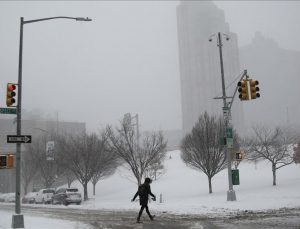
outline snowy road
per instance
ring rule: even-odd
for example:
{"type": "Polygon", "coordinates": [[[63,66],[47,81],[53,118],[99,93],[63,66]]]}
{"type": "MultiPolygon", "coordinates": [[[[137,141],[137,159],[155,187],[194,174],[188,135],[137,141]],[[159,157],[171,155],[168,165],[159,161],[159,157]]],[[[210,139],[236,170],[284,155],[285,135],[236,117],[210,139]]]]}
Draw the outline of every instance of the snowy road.
{"type": "MultiPolygon", "coordinates": [[[[157,215],[157,221],[151,222],[145,215],[142,224],[136,224],[135,221],[137,212],[129,211],[94,210],[89,209],[67,208],[55,208],[51,207],[49,208],[33,206],[22,206],[22,213],[32,215],[80,222],[86,224],[91,225],[92,228],[99,229],[202,229],[200,228],[207,229],[249,229],[257,228],[264,229],[280,229],[285,228],[296,229],[300,229],[300,209],[284,209],[265,212],[244,212],[241,214],[229,216],[226,218],[210,218],[206,216],[194,215],[174,215],[166,213],[161,213],[157,215]]],[[[1,210],[13,210],[13,205],[1,205],[1,210]]]]}

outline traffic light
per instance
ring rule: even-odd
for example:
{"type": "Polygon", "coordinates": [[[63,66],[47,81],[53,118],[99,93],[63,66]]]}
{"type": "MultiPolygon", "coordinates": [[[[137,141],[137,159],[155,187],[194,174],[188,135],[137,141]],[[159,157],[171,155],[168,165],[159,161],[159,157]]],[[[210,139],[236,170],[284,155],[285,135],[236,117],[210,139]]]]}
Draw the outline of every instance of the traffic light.
{"type": "Polygon", "coordinates": [[[15,106],[14,105],[16,102],[15,95],[16,97],[16,91],[15,93],[16,88],[16,84],[10,83],[8,83],[7,86],[6,104],[9,107],[15,106]]]}
{"type": "Polygon", "coordinates": [[[14,167],[14,155],[9,154],[7,155],[0,155],[0,169],[9,169],[14,167]]]}
{"type": "Polygon", "coordinates": [[[7,155],[0,155],[0,169],[6,168],[7,164],[7,155]]]}
{"type": "Polygon", "coordinates": [[[7,155],[7,168],[9,169],[14,167],[14,155],[7,155]]]}
{"type": "Polygon", "coordinates": [[[247,80],[240,80],[242,81],[238,82],[238,88],[239,96],[240,100],[249,100],[248,89],[248,87],[247,80]]]}
{"type": "Polygon", "coordinates": [[[243,160],[244,158],[244,154],[242,152],[239,152],[235,153],[235,159],[238,160],[243,160]]]}
{"type": "Polygon", "coordinates": [[[259,82],[256,80],[252,80],[251,78],[249,85],[250,83],[250,93],[251,99],[255,99],[260,97],[260,93],[258,91],[260,90],[258,86],[259,82]]]}

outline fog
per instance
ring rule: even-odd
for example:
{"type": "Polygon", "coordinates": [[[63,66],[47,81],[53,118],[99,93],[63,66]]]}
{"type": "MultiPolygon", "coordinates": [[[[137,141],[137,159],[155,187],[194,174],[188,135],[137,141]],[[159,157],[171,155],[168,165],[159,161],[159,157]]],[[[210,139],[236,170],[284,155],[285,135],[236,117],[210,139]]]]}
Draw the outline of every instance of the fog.
{"type": "MultiPolygon", "coordinates": [[[[117,124],[125,113],[139,114],[140,126],[142,130],[173,129],[180,129],[182,124],[180,96],[176,7],[179,1],[67,1],[63,2],[55,1],[40,1],[16,2],[0,1],[0,8],[0,96],[0,107],[5,107],[5,94],[7,82],[17,83],[18,68],[20,16],[27,20],[56,16],[89,17],[94,21],[88,22],[80,22],[64,19],[52,20],[24,25],[23,74],[23,93],[22,108],[28,110],[41,110],[46,115],[57,118],[61,121],[71,121],[86,122],[88,130],[94,131],[108,124],[117,124]]],[[[240,47],[248,45],[253,38],[256,31],[261,31],[264,36],[274,39],[281,48],[300,51],[299,41],[300,35],[300,2],[292,1],[238,2],[220,1],[215,4],[224,10],[226,20],[229,24],[231,31],[237,34],[240,47]]]]}

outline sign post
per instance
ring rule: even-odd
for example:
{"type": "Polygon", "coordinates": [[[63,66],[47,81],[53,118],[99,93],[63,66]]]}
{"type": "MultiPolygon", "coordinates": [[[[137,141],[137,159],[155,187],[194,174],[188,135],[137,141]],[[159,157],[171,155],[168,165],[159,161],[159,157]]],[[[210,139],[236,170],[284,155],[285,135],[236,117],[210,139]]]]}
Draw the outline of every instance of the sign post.
{"type": "Polygon", "coordinates": [[[46,145],[46,160],[54,160],[54,141],[48,141],[46,145]]]}

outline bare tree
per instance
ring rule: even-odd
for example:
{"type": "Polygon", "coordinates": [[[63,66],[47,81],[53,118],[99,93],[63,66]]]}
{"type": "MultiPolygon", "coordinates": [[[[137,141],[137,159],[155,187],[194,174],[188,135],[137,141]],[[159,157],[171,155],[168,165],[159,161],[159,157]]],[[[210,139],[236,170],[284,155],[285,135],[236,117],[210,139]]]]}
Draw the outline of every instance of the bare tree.
{"type": "Polygon", "coordinates": [[[64,178],[67,182],[68,188],[70,188],[72,183],[72,182],[76,180],[76,177],[72,171],[67,168],[65,168],[64,171],[63,171],[61,176],[64,177],[64,178]]]}
{"type": "Polygon", "coordinates": [[[292,151],[291,143],[293,138],[288,132],[279,127],[274,128],[273,130],[264,126],[257,126],[253,127],[254,135],[250,140],[249,146],[246,150],[247,154],[247,160],[256,160],[261,159],[266,160],[270,162],[272,167],[273,181],[273,185],[276,186],[276,172],[277,170],[294,162],[293,158],[292,151]]]}
{"type": "Polygon", "coordinates": [[[158,161],[153,163],[149,168],[145,170],[145,177],[148,177],[152,179],[152,180],[156,180],[160,178],[165,172],[164,165],[163,166],[162,161],[158,160],[158,161]]]}
{"type": "Polygon", "coordinates": [[[120,157],[130,169],[133,175],[136,179],[139,186],[143,178],[144,178],[146,170],[159,161],[161,161],[165,158],[165,154],[166,142],[161,132],[156,133],[148,134],[144,136],[141,147],[138,143],[136,133],[130,120],[124,118],[121,122],[121,127],[116,129],[115,133],[110,126],[107,127],[107,131],[109,138],[111,146],[112,151],[120,157]]]}
{"type": "Polygon", "coordinates": [[[205,173],[208,177],[209,193],[212,193],[212,178],[227,166],[226,160],[226,156],[223,149],[225,147],[221,144],[221,140],[224,136],[224,125],[222,119],[214,116],[209,116],[206,111],[204,114],[200,116],[197,122],[190,133],[186,135],[183,139],[181,143],[181,157],[184,162],[190,167],[194,169],[199,170],[205,173]]]}
{"type": "Polygon", "coordinates": [[[60,136],[58,143],[61,151],[60,158],[61,163],[68,169],[73,172],[73,173],[78,180],[83,186],[84,190],[84,200],[88,200],[88,193],[87,186],[88,184],[98,171],[99,160],[101,160],[101,153],[105,150],[106,138],[100,138],[95,134],[82,134],[84,135],[76,136],[69,135],[67,136],[60,136]]]}
{"type": "Polygon", "coordinates": [[[21,175],[22,177],[22,183],[24,190],[24,194],[27,194],[29,184],[32,182],[36,175],[38,171],[38,165],[37,161],[33,155],[32,151],[31,150],[32,146],[31,144],[27,144],[24,151],[22,153],[22,159],[21,163],[22,171],[21,175]]]}
{"type": "Polygon", "coordinates": [[[294,147],[294,154],[293,159],[294,157],[294,161],[297,165],[297,163],[300,163],[300,141],[299,139],[297,146],[294,147]]]}
{"type": "MultiPolygon", "coordinates": [[[[117,168],[120,164],[118,157],[118,155],[110,151],[106,146],[105,144],[106,149],[99,152],[100,153],[97,168],[91,180],[93,185],[93,195],[95,195],[96,185],[98,182],[98,181],[114,174],[117,168]]],[[[104,135],[103,138],[105,138],[104,135]]]]}
{"type": "Polygon", "coordinates": [[[31,152],[32,154],[33,159],[31,163],[31,164],[35,164],[32,166],[37,166],[38,170],[38,174],[43,181],[44,185],[44,187],[49,188],[53,185],[57,178],[57,174],[59,174],[58,170],[59,168],[55,160],[47,160],[46,153],[46,147],[47,137],[43,135],[42,136],[35,138],[32,142],[27,148],[26,150],[31,152]]]}

